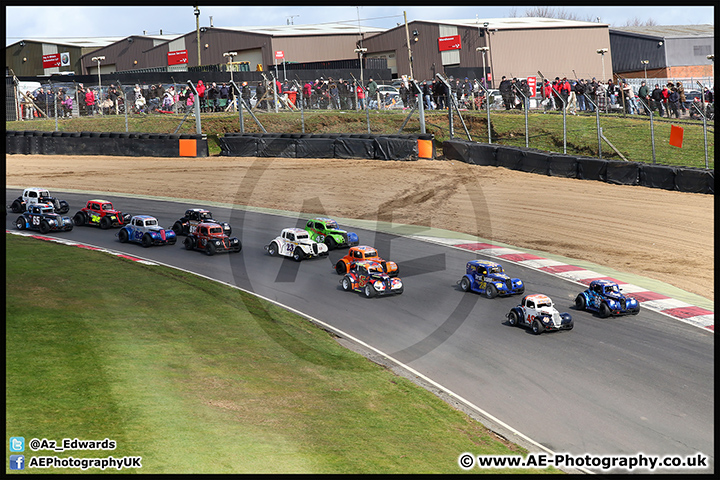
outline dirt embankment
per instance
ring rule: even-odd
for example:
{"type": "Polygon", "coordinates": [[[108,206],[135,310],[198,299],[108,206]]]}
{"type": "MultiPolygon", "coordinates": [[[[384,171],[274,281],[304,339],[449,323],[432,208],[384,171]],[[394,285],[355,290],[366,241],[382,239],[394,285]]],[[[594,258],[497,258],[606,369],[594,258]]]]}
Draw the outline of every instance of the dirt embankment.
{"type": "Polygon", "coordinates": [[[475,235],[486,239],[578,259],[662,281],[714,301],[714,196],[544,176],[493,167],[474,166],[452,161],[382,162],[371,160],[283,159],[216,157],[202,159],[87,156],[89,157],[10,155],[6,157],[6,185],[36,186],[157,195],[215,201],[295,211],[305,210],[310,214],[324,213],[331,216],[383,220],[434,227],[475,235]]]}

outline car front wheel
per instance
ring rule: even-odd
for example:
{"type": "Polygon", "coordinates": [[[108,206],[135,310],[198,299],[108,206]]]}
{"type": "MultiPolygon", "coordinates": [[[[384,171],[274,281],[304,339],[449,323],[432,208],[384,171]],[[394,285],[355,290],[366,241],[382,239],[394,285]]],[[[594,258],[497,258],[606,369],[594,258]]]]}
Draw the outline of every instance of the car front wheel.
{"type": "Polygon", "coordinates": [[[518,326],[518,317],[516,312],[515,311],[511,311],[508,315],[508,322],[510,326],[518,326]]]}
{"type": "Polygon", "coordinates": [[[610,316],[611,314],[611,310],[607,304],[608,303],[602,303],[599,310],[599,313],[602,318],[606,318],[610,316]]]}
{"type": "Polygon", "coordinates": [[[369,283],[365,285],[364,291],[364,295],[368,298],[372,298],[374,295],[374,289],[371,284],[370,285],[369,283]]]}
{"type": "Polygon", "coordinates": [[[491,299],[496,297],[498,293],[497,288],[492,284],[488,284],[488,285],[485,291],[486,296],[491,299]]]}
{"type": "Polygon", "coordinates": [[[534,320],[532,324],[532,330],[534,334],[538,335],[540,334],[542,330],[541,331],[540,325],[538,320],[534,320]]]}
{"type": "Polygon", "coordinates": [[[75,225],[80,226],[85,225],[86,221],[85,213],[81,212],[77,212],[73,218],[73,221],[75,225]]]}
{"type": "Polygon", "coordinates": [[[153,242],[151,237],[149,233],[148,235],[147,233],[143,235],[142,240],[142,246],[147,248],[151,246],[153,242]]]}
{"type": "Polygon", "coordinates": [[[44,234],[48,233],[50,230],[50,226],[48,222],[44,220],[42,221],[41,222],[39,228],[40,232],[44,234]]]}
{"type": "Polygon", "coordinates": [[[585,297],[581,294],[576,297],[575,304],[577,309],[580,310],[585,310],[586,306],[585,297]]]}

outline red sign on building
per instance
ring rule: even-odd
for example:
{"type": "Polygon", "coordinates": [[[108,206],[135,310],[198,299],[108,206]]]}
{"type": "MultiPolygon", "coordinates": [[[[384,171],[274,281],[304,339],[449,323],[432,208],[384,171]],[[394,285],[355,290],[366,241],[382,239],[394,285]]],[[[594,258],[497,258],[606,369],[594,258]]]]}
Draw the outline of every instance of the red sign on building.
{"type": "Polygon", "coordinates": [[[43,55],[42,59],[43,63],[43,68],[45,69],[57,67],[61,67],[61,58],[60,53],[53,54],[43,55]]]}
{"type": "Polygon", "coordinates": [[[284,51],[275,51],[275,59],[284,59],[284,51]]]}
{"type": "Polygon", "coordinates": [[[439,51],[457,50],[461,49],[461,39],[460,35],[453,35],[455,36],[439,37],[438,40],[439,51]]]}
{"type": "Polygon", "coordinates": [[[527,77],[527,83],[530,90],[530,97],[535,97],[536,95],[537,78],[533,76],[531,77],[527,77]]]}
{"type": "Polygon", "coordinates": [[[187,50],[181,50],[179,51],[172,51],[168,52],[168,65],[173,65],[188,64],[188,54],[187,50]]]}

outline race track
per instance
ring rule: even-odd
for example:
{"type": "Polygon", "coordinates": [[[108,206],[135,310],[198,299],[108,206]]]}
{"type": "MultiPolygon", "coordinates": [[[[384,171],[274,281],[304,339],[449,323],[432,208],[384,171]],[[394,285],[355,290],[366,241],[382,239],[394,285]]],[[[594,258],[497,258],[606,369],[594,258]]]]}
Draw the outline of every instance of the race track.
{"type": "MultiPolygon", "coordinates": [[[[174,246],[144,248],[136,244],[121,244],[116,238],[117,229],[104,230],[94,227],[76,227],[70,232],[47,234],[126,253],[181,268],[244,288],[317,318],[383,352],[437,382],[552,451],[596,455],[624,454],[669,455],[708,455],[714,471],[714,334],[646,309],[636,316],[604,319],[574,309],[574,297],[585,287],[543,272],[503,263],[510,277],[519,277],[526,283],[526,293],[546,293],[561,312],[570,312],[576,324],[572,331],[538,335],[506,324],[505,314],[521,300],[517,297],[488,299],[480,295],[462,292],[457,285],[468,260],[482,256],[451,247],[354,228],[362,244],[375,245],[383,258],[398,262],[405,289],[403,295],[370,299],[341,290],[333,265],[343,251],[333,251],[328,257],[295,262],[290,259],[269,257],[263,249],[284,227],[301,226],[308,217],[296,218],[211,207],[216,219],[229,221],[244,247],[240,254],[219,254],[212,257],[182,247],[183,236],[174,246]]],[[[167,229],[189,208],[204,205],[104,196],[125,213],[154,215],[167,229]]],[[[71,204],[70,217],[92,196],[52,191],[71,204]]],[[[5,229],[14,230],[16,214],[7,213],[5,229]]],[[[305,345],[288,343],[287,349],[301,355],[305,345]]],[[[6,190],[7,206],[22,192],[6,190]]],[[[511,441],[523,443],[510,432],[501,432],[511,441]]]]}

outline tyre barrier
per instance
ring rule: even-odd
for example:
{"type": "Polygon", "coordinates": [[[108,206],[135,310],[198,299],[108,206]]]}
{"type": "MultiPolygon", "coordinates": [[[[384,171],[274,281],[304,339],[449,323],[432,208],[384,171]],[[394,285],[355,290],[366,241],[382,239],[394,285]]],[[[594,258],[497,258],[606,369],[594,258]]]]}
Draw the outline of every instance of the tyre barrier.
{"type": "Polygon", "coordinates": [[[118,132],[49,132],[27,131],[6,131],[6,154],[78,155],[142,156],[171,157],[209,157],[208,144],[206,135],[153,134],[118,132]]]}
{"type": "Polygon", "coordinates": [[[487,144],[455,139],[442,142],[445,159],[456,160],[475,165],[496,166],[531,173],[560,177],[599,181],[621,185],[634,185],[693,193],[714,194],[714,169],[710,170],[690,167],[683,167],[601,159],[591,157],[560,154],[522,147],[487,144]]]}
{"type": "Polygon", "coordinates": [[[218,139],[222,156],[240,156],[300,158],[376,159],[381,160],[400,160],[407,161],[435,158],[435,149],[432,134],[408,135],[333,134],[293,134],[259,133],[244,134],[240,133],[228,133],[218,139]]]}

